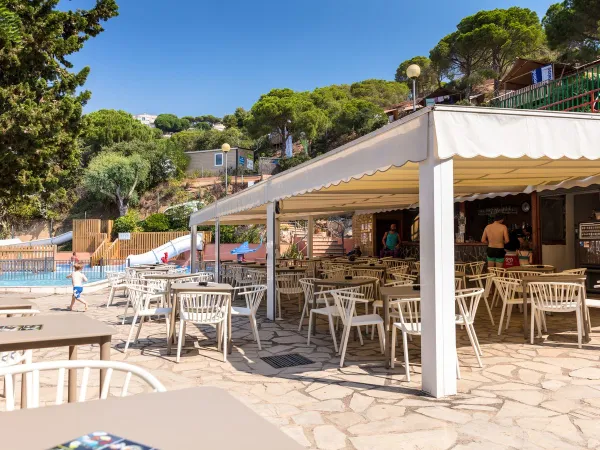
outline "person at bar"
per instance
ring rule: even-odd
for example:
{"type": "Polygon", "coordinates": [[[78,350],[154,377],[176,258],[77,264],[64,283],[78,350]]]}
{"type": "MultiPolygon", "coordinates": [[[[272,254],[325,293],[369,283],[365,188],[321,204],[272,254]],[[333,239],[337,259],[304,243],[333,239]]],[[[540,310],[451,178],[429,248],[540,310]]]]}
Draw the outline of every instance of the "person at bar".
{"type": "Polygon", "coordinates": [[[392,256],[396,257],[400,243],[399,233],[398,235],[396,224],[391,224],[390,231],[385,233],[382,239],[383,248],[380,253],[380,257],[392,256]]]}
{"type": "Polygon", "coordinates": [[[503,214],[499,213],[494,216],[494,222],[486,226],[482,237],[481,242],[487,244],[487,257],[488,267],[503,267],[504,263],[504,259],[506,252],[504,248],[509,241],[508,229],[504,223],[505,218],[503,214]]]}

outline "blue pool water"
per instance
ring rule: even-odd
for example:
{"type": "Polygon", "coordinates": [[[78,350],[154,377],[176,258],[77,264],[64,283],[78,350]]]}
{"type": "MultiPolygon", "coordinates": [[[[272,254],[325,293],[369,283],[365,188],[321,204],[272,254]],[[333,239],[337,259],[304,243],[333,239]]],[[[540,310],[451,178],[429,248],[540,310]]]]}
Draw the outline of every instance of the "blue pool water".
{"type": "MultiPolygon", "coordinates": [[[[70,264],[58,264],[55,271],[41,271],[36,273],[32,271],[0,272],[0,287],[5,286],[67,286],[71,285],[71,280],[65,277],[72,272],[70,264]]],[[[83,272],[88,279],[88,283],[96,282],[106,279],[106,272],[124,270],[124,266],[96,267],[85,266],[83,272]]]]}

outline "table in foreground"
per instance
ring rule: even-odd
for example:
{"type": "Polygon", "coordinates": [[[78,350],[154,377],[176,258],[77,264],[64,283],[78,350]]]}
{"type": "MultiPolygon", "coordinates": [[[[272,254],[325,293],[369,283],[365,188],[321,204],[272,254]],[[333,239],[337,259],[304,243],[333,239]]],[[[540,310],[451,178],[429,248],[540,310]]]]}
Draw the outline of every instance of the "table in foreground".
{"type": "MultiPolygon", "coordinates": [[[[420,291],[416,291],[412,286],[398,286],[396,287],[382,287],[380,291],[383,302],[384,321],[385,329],[387,331],[390,322],[389,305],[390,300],[404,298],[420,298],[420,291]]],[[[391,339],[389,334],[386,331],[385,348],[386,367],[388,368],[392,365],[390,363],[391,347],[391,339]]]]}
{"type": "MultiPolygon", "coordinates": [[[[69,346],[69,360],[77,360],[77,345],[98,344],[100,348],[100,360],[110,360],[110,346],[112,335],[116,333],[115,329],[101,322],[78,313],[40,315],[29,317],[14,317],[0,319],[0,327],[10,325],[16,326],[25,325],[41,325],[41,330],[21,331],[0,331],[0,352],[48,348],[69,346]]],[[[68,385],[68,402],[76,401],[77,375],[76,370],[69,370],[68,385]]],[[[100,386],[104,379],[105,370],[101,370],[100,386]]]]}
{"type": "Polygon", "coordinates": [[[211,387],[198,387],[168,392],[142,394],[121,398],[117,398],[10,412],[0,413],[3,428],[12,432],[4,433],[2,447],[8,449],[31,450],[47,449],[96,431],[102,431],[162,450],[205,449],[284,450],[301,450],[300,446],[278,429],[223,390],[211,387]],[[160,418],[160,424],[151,426],[152,418],[160,418]],[[32,428],[40,431],[32,433],[32,428]]]}
{"type": "MultiPolygon", "coordinates": [[[[175,343],[176,317],[179,307],[179,294],[183,292],[192,293],[211,292],[224,293],[228,293],[232,294],[231,302],[233,302],[233,293],[234,289],[232,285],[224,283],[209,283],[205,286],[201,286],[196,282],[187,282],[185,283],[178,283],[171,285],[171,291],[174,295],[172,301],[172,307],[170,329],[172,339],[169,340],[168,353],[171,354],[171,342],[175,343]]],[[[228,353],[231,354],[232,350],[231,314],[231,303],[230,303],[227,316],[228,346],[228,353]]]]}
{"type": "Polygon", "coordinates": [[[36,304],[28,300],[24,299],[17,298],[11,297],[6,298],[0,298],[0,310],[21,309],[37,309],[36,304]]]}

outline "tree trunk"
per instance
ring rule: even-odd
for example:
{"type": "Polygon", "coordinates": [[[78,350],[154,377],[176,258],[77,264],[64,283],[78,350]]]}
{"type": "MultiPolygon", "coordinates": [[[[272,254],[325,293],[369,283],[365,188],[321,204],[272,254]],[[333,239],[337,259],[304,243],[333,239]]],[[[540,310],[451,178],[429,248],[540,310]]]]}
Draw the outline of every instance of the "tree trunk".
{"type": "Polygon", "coordinates": [[[121,196],[120,194],[120,190],[118,187],[116,193],[115,198],[119,211],[119,215],[120,217],[126,215],[128,211],[128,201],[121,196]]]}

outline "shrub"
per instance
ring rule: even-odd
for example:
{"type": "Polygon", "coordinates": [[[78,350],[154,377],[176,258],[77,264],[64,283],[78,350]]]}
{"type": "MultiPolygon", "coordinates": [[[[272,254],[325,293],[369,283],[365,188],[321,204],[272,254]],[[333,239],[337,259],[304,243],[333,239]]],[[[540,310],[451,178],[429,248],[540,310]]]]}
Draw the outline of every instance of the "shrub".
{"type": "Polygon", "coordinates": [[[128,213],[118,218],[114,221],[113,228],[113,232],[114,234],[130,232],[134,232],[141,231],[141,228],[139,224],[139,217],[137,212],[130,210],[128,213]]]}
{"type": "Polygon", "coordinates": [[[171,229],[175,231],[185,231],[189,229],[189,218],[195,209],[191,207],[193,206],[186,205],[173,208],[168,210],[165,214],[168,217],[171,229]]]}
{"type": "Polygon", "coordinates": [[[164,232],[170,230],[170,222],[168,217],[164,214],[160,213],[156,213],[149,216],[142,222],[143,231],[148,232],[164,232]]]}

